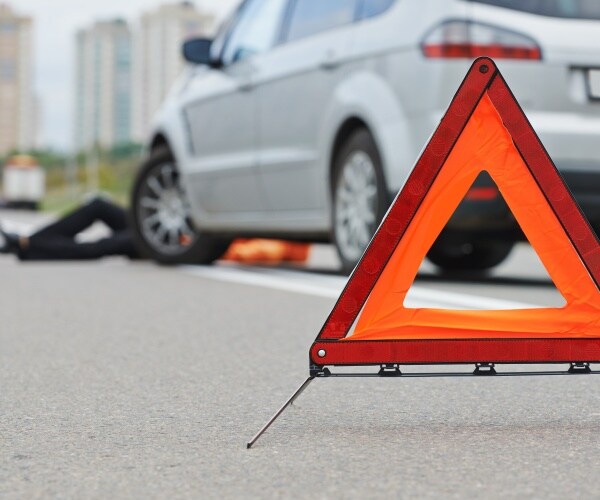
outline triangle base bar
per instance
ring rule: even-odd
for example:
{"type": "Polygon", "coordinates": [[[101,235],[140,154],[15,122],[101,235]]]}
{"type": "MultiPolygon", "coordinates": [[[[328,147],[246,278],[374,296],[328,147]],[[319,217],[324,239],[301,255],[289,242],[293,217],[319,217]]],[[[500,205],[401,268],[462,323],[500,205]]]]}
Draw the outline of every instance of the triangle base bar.
{"type": "Polygon", "coordinates": [[[340,365],[353,366],[389,364],[504,363],[518,364],[525,363],[557,363],[600,362],[600,338],[583,338],[579,339],[565,338],[524,338],[490,339],[468,339],[430,340],[332,341],[322,340],[314,343],[310,352],[311,365],[322,366],[340,365]]]}
{"type": "Polygon", "coordinates": [[[398,378],[441,378],[464,377],[512,377],[535,376],[557,376],[586,374],[595,375],[600,375],[600,371],[591,369],[588,363],[571,363],[568,369],[562,370],[522,371],[510,371],[504,372],[495,370],[493,364],[476,364],[474,371],[448,372],[400,372],[399,365],[382,365],[381,369],[377,372],[373,373],[360,372],[356,373],[350,372],[331,372],[326,369],[315,374],[315,378],[387,378],[391,377],[398,378]],[[396,370],[394,375],[390,375],[392,366],[396,370]],[[483,371],[482,368],[491,368],[491,371],[483,371]]]}

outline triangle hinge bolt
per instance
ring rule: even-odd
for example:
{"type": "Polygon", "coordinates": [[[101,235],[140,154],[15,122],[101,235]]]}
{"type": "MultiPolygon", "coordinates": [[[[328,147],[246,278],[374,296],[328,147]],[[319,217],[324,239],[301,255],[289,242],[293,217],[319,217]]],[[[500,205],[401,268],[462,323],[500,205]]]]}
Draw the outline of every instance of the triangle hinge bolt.
{"type": "Polygon", "coordinates": [[[479,376],[488,376],[497,374],[494,363],[475,363],[475,369],[472,375],[479,376]]]}
{"type": "Polygon", "coordinates": [[[309,375],[312,377],[327,377],[331,376],[331,371],[326,367],[325,367],[318,365],[310,364],[309,369],[309,375]]]}
{"type": "Polygon", "coordinates": [[[399,364],[384,364],[380,365],[380,369],[378,375],[382,377],[397,377],[402,375],[399,364]]]}
{"type": "Polygon", "coordinates": [[[591,373],[591,370],[590,363],[586,362],[576,362],[574,363],[570,363],[570,367],[568,371],[568,373],[573,374],[587,374],[591,373]]]}

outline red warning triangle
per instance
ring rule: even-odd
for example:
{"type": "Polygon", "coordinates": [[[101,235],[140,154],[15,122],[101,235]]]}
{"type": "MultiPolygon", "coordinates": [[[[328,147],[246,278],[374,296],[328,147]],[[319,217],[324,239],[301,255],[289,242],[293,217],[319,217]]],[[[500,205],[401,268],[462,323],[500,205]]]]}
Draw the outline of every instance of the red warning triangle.
{"type": "Polygon", "coordinates": [[[497,363],[600,362],[600,244],[493,61],[486,57],[475,61],[403,188],[396,198],[310,350],[311,371],[329,365],[475,363],[497,363]],[[420,263],[481,171],[489,172],[566,303],[564,307],[501,311],[465,311],[409,308],[404,306],[404,299],[417,274],[420,263]]]}

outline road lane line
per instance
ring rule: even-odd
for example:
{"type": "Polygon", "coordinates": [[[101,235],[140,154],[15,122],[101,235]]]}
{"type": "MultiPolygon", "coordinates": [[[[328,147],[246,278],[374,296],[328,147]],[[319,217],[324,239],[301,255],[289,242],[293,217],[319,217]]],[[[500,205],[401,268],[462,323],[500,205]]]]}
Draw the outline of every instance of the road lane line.
{"type": "MultiPolygon", "coordinates": [[[[220,264],[212,266],[180,266],[179,269],[186,274],[219,281],[255,286],[328,298],[338,298],[345,285],[347,278],[339,276],[333,276],[316,273],[291,270],[229,265],[220,264]]],[[[506,309],[523,309],[540,307],[536,305],[468,294],[435,290],[417,285],[413,285],[409,291],[405,302],[407,307],[426,307],[430,308],[491,310],[506,309]]]]}
{"type": "Polygon", "coordinates": [[[282,290],[329,298],[337,298],[339,295],[343,286],[324,286],[323,283],[312,283],[285,279],[280,276],[271,276],[265,273],[256,272],[255,268],[242,269],[226,266],[181,266],[180,268],[187,274],[220,281],[282,290]]]}

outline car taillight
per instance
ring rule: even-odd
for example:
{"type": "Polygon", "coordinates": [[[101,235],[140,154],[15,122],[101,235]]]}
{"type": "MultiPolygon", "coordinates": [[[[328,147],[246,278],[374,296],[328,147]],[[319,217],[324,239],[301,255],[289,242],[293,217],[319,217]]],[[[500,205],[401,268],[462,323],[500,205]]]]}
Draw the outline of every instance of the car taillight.
{"type": "Polygon", "coordinates": [[[471,187],[464,198],[470,201],[488,201],[495,200],[500,195],[499,190],[495,187],[471,187]]]}
{"type": "Polygon", "coordinates": [[[538,60],[542,58],[541,49],[535,41],[526,35],[502,28],[486,24],[468,21],[460,21],[456,20],[442,23],[429,32],[422,43],[422,50],[424,55],[429,58],[474,58],[482,56],[486,56],[498,59],[517,59],[538,60]]]}

